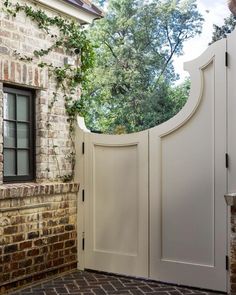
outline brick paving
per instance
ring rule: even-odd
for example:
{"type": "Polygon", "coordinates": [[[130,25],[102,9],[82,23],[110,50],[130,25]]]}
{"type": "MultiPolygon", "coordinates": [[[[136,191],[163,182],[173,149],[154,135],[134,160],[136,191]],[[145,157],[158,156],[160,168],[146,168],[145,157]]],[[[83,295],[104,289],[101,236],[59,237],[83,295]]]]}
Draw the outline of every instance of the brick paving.
{"type": "Polygon", "coordinates": [[[224,294],[222,293],[217,293],[183,287],[169,285],[162,283],[138,279],[122,276],[117,276],[91,272],[74,271],[74,272],[52,280],[29,287],[10,294],[13,295],[83,295],[99,295],[114,294],[127,295],[125,294],[134,295],[141,295],[145,294],[150,295],[202,295],[209,295],[224,294]]]}

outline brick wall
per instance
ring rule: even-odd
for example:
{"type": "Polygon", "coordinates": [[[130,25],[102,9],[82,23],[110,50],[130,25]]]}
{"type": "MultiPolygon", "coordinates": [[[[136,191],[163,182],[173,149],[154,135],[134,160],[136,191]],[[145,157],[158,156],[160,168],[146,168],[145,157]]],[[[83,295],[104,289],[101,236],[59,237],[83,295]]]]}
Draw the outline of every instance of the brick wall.
{"type": "Polygon", "coordinates": [[[235,205],[231,207],[231,228],[230,247],[231,251],[230,252],[230,280],[231,290],[231,294],[236,294],[236,207],[235,205]]]}
{"type": "MultiPolygon", "coordinates": [[[[54,181],[60,176],[70,175],[72,171],[71,161],[69,156],[71,151],[71,142],[69,132],[69,128],[65,112],[63,95],[59,93],[53,108],[49,107],[53,98],[53,94],[56,90],[56,84],[52,77],[49,76],[47,70],[38,67],[39,60],[35,60],[30,63],[19,61],[14,54],[14,50],[23,55],[33,56],[33,52],[36,50],[49,48],[52,44],[51,37],[38,28],[35,23],[25,16],[23,12],[19,13],[15,18],[1,12],[3,8],[3,1],[0,1],[0,100],[0,126],[2,121],[2,102],[3,94],[1,90],[4,84],[26,87],[35,90],[36,110],[36,180],[39,182],[47,180],[54,181]],[[48,121],[51,125],[48,129],[48,121]]],[[[66,55],[62,50],[56,49],[47,56],[43,57],[40,61],[51,63],[55,66],[63,66],[66,55]]],[[[10,0],[14,3],[15,2],[22,4],[26,3],[34,7],[32,1],[22,0],[10,0]]],[[[37,8],[43,9],[49,16],[56,15],[52,10],[48,10],[38,4],[37,8]]],[[[2,163],[2,146],[3,140],[1,135],[2,131],[0,127],[0,160],[2,163]]],[[[2,182],[2,173],[3,169],[2,164],[0,164],[0,183],[2,182]]],[[[76,95],[80,95],[80,89],[76,95]]],[[[55,28],[54,34],[58,33],[55,28]]]]}
{"type": "Polygon", "coordinates": [[[19,287],[77,267],[77,251],[76,242],[77,230],[76,221],[77,217],[76,200],[76,195],[78,188],[78,184],[55,184],[49,184],[7,185],[0,187],[0,294],[6,294],[7,290],[19,287]]]}
{"type": "MultiPolygon", "coordinates": [[[[7,290],[19,287],[37,280],[69,270],[77,266],[77,257],[76,234],[77,230],[76,215],[76,198],[79,185],[74,183],[67,184],[58,182],[62,176],[71,174],[72,168],[69,156],[72,149],[67,118],[65,112],[63,95],[59,94],[53,108],[49,109],[56,87],[55,82],[46,69],[42,69],[37,66],[39,59],[29,63],[18,60],[14,54],[15,50],[21,54],[33,55],[34,50],[45,49],[52,45],[51,37],[37,27],[38,26],[21,12],[14,18],[2,12],[4,1],[0,1],[0,294],[6,294],[7,290]],[[35,96],[36,116],[35,120],[36,146],[36,178],[34,183],[24,184],[3,184],[3,138],[2,134],[3,98],[3,85],[11,85],[34,90],[35,96]],[[50,121],[50,128],[46,127],[50,121]]],[[[64,66],[64,59],[67,55],[61,50],[55,50],[39,61],[51,63],[55,66],[64,66]]],[[[12,0],[13,3],[28,4],[34,6],[33,1],[27,0],[12,0]]],[[[36,8],[42,8],[49,16],[56,15],[56,13],[38,4],[36,8]]],[[[77,95],[81,95],[79,89],[77,95]]]]}

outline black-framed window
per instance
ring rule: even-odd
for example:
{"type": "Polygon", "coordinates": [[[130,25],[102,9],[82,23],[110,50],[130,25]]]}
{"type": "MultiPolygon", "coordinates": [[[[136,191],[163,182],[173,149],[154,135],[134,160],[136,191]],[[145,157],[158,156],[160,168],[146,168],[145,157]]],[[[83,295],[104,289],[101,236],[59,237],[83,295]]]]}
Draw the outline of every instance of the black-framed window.
{"type": "Polygon", "coordinates": [[[12,88],[8,87],[4,87],[3,114],[3,134],[4,138],[3,145],[3,182],[29,181],[34,179],[34,99],[33,101],[34,96],[32,92],[27,90],[12,88]]]}

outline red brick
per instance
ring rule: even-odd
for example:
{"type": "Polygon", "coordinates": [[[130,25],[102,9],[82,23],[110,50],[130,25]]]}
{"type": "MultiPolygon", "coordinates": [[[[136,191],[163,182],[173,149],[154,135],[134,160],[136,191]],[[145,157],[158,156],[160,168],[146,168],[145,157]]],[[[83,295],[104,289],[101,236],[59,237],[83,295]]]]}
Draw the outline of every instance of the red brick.
{"type": "Polygon", "coordinates": [[[43,255],[41,256],[35,257],[34,260],[34,264],[37,264],[45,262],[44,261],[44,256],[43,255]]]}
{"type": "Polygon", "coordinates": [[[20,252],[14,253],[12,255],[12,260],[14,261],[15,260],[16,261],[21,260],[25,258],[25,252],[21,251],[20,252]]]}
{"type": "Polygon", "coordinates": [[[10,235],[18,232],[18,230],[17,226],[8,226],[10,227],[5,227],[4,230],[4,234],[6,235],[10,235]]]}
{"type": "Polygon", "coordinates": [[[26,272],[25,269],[19,269],[19,270],[12,272],[12,279],[20,277],[26,274],[24,273],[26,272]]]}
{"type": "Polygon", "coordinates": [[[27,80],[27,67],[25,63],[23,66],[23,79],[22,79],[24,84],[26,84],[27,80]]]}
{"type": "Polygon", "coordinates": [[[4,80],[8,81],[9,79],[9,65],[7,59],[4,63],[4,80]]]}
{"type": "Polygon", "coordinates": [[[58,250],[63,249],[64,245],[63,242],[58,242],[60,243],[53,244],[51,247],[52,251],[54,251],[58,250]]]}
{"type": "Polygon", "coordinates": [[[68,240],[70,236],[69,233],[65,233],[59,236],[59,241],[63,241],[68,240]]]}
{"type": "Polygon", "coordinates": [[[31,259],[24,260],[20,262],[19,263],[19,268],[24,268],[28,267],[32,265],[32,259],[30,258],[31,259]]]}
{"type": "Polygon", "coordinates": [[[37,248],[33,249],[32,249],[27,252],[27,256],[35,256],[39,255],[39,249],[37,248]]]}
{"type": "Polygon", "coordinates": [[[66,241],[65,244],[65,248],[72,247],[75,245],[75,240],[68,240],[70,241],[66,241]]]}
{"type": "Polygon", "coordinates": [[[16,235],[12,237],[13,239],[13,243],[18,242],[20,242],[24,240],[25,239],[24,234],[20,234],[16,235]]]}
{"type": "Polygon", "coordinates": [[[16,252],[18,249],[18,245],[16,244],[11,244],[13,245],[8,245],[4,247],[4,253],[6,254],[16,252]]]}
{"type": "Polygon", "coordinates": [[[15,81],[15,62],[11,62],[11,80],[14,81],[15,81]]]}
{"type": "Polygon", "coordinates": [[[36,67],[34,74],[35,74],[34,77],[34,84],[35,86],[39,86],[40,82],[39,81],[39,71],[36,67]]]}
{"type": "Polygon", "coordinates": [[[24,250],[25,249],[33,247],[32,246],[32,241],[25,241],[27,242],[20,243],[20,250],[24,250]]]}

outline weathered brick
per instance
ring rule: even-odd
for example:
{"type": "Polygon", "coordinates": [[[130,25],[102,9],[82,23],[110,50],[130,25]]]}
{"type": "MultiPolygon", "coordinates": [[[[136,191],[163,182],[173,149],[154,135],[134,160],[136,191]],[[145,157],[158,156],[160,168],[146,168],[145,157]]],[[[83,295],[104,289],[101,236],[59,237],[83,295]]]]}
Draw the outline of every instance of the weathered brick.
{"type": "Polygon", "coordinates": [[[52,212],[43,212],[42,215],[43,218],[45,219],[52,218],[52,212]]]}
{"type": "Polygon", "coordinates": [[[41,256],[35,257],[34,260],[34,264],[37,264],[45,262],[44,261],[44,257],[42,254],[41,256]]]}
{"type": "Polygon", "coordinates": [[[48,254],[47,257],[48,260],[53,260],[57,258],[58,258],[59,254],[59,252],[52,252],[48,254]]]}
{"type": "Polygon", "coordinates": [[[25,268],[32,265],[32,259],[25,259],[27,260],[20,261],[19,264],[19,268],[25,268]]]}
{"type": "Polygon", "coordinates": [[[11,262],[9,265],[10,271],[13,271],[18,269],[19,267],[19,266],[18,262],[11,262]]]}
{"type": "Polygon", "coordinates": [[[52,228],[52,231],[50,231],[54,234],[64,233],[65,229],[65,227],[64,226],[60,226],[58,227],[52,228]]]}
{"type": "Polygon", "coordinates": [[[28,233],[28,239],[34,239],[39,237],[39,232],[30,232],[32,233],[28,233]]]}
{"type": "Polygon", "coordinates": [[[37,248],[33,248],[35,249],[32,249],[27,252],[27,256],[35,256],[39,255],[39,249],[37,248]]]}
{"type": "Polygon", "coordinates": [[[15,279],[15,278],[23,276],[25,273],[26,272],[25,269],[19,269],[19,270],[12,272],[12,278],[15,279]]]}
{"type": "Polygon", "coordinates": [[[71,231],[75,229],[74,225],[66,225],[65,228],[66,231],[71,231]]]}
{"type": "Polygon", "coordinates": [[[71,247],[75,245],[75,240],[68,240],[70,241],[66,241],[65,244],[65,248],[71,247]]]}
{"type": "Polygon", "coordinates": [[[18,242],[19,242],[23,241],[25,237],[24,234],[18,234],[20,235],[15,235],[11,238],[13,238],[13,243],[18,242]]]}
{"type": "Polygon", "coordinates": [[[58,250],[63,249],[64,245],[63,242],[58,242],[60,243],[53,244],[52,247],[51,245],[52,251],[54,251],[58,250]]]}
{"type": "Polygon", "coordinates": [[[4,233],[5,235],[9,235],[14,234],[18,232],[18,230],[17,226],[8,226],[10,227],[5,227],[4,229],[4,233]]]}
{"type": "Polygon", "coordinates": [[[0,47],[0,54],[6,55],[9,54],[9,49],[7,47],[1,46],[0,47]]]}
{"type": "Polygon", "coordinates": [[[70,250],[72,254],[76,254],[77,252],[77,247],[74,247],[70,249],[70,250]]]}
{"type": "Polygon", "coordinates": [[[49,227],[53,227],[58,225],[58,221],[56,220],[49,220],[47,223],[48,228],[49,227]]]}
{"type": "Polygon", "coordinates": [[[2,255],[0,258],[0,262],[3,263],[7,263],[11,261],[11,255],[7,254],[9,255],[2,255]]]}
{"type": "Polygon", "coordinates": [[[11,244],[13,245],[8,245],[4,247],[4,253],[6,254],[10,253],[15,252],[18,250],[18,245],[16,244],[11,244]]]}
{"type": "Polygon", "coordinates": [[[51,244],[58,242],[58,236],[51,236],[53,237],[48,237],[47,241],[50,245],[51,244]]]}
{"type": "Polygon", "coordinates": [[[25,252],[21,251],[19,252],[13,253],[12,256],[12,260],[15,261],[21,260],[25,258],[25,252]]]}
{"type": "Polygon", "coordinates": [[[34,245],[38,247],[44,245],[46,241],[43,239],[38,239],[34,241],[34,245]]]}
{"type": "Polygon", "coordinates": [[[69,233],[63,233],[65,234],[61,234],[59,237],[59,241],[63,241],[68,240],[70,236],[69,233]]]}
{"type": "Polygon", "coordinates": [[[59,265],[63,265],[64,261],[64,258],[58,258],[60,259],[53,260],[53,265],[54,267],[59,265]]]}
{"type": "Polygon", "coordinates": [[[64,217],[59,220],[59,224],[68,224],[69,222],[69,217],[64,217]]]}
{"type": "Polygon", "coordinates": [[[32,246],[32,241],[28,241],[20,243],[20,250],[24,250],[28,248],[31,248],[32,246]]]}
{"type": "Polygon", "coordinates": [[[9,80],[9,64],[7,60],[4,62],[4,80],[7,81],[9,80]]]}

